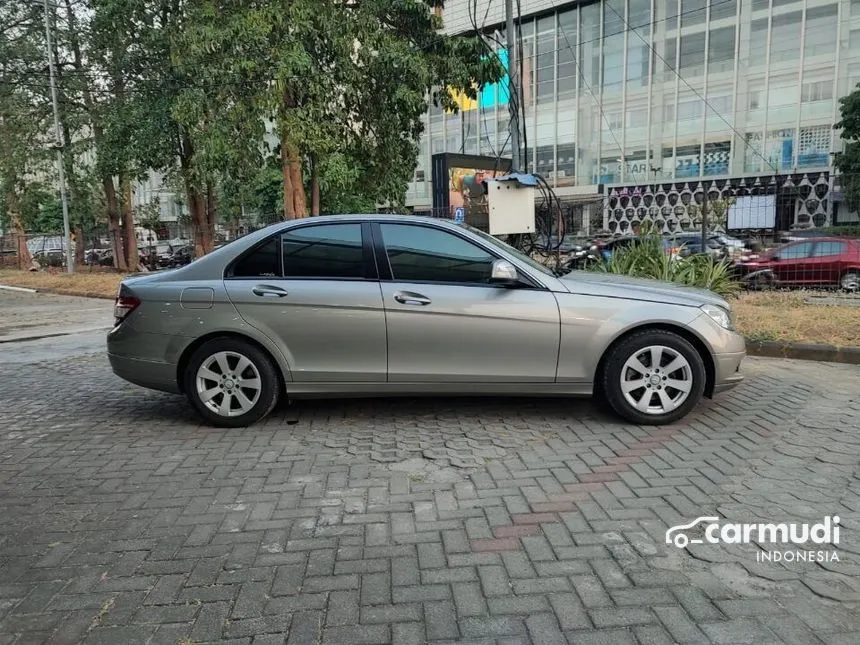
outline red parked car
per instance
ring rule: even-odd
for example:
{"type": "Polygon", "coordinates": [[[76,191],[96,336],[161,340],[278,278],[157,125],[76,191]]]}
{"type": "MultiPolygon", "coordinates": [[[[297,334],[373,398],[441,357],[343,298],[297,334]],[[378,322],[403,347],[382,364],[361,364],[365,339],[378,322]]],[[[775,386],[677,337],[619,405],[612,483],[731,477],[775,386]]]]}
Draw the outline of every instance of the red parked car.
{"type": "Polygon", "coordinates": [[[748,286],[756,288],[783,286],[804,287],[838,287],[850,291],[860,291],[860,240],[835,237],[822,237],[787,244],[776,249],[742,259],[736,263],[734,268],[748,286]]]}

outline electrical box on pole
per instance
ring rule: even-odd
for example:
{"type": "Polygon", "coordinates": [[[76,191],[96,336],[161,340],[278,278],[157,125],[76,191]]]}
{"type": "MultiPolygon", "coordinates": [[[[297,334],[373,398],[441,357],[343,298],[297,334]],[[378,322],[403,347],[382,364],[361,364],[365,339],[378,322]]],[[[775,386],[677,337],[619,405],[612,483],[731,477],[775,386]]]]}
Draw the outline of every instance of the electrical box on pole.
{"type": "Polygon", "coordinates": [[[535,232],[535,198],[537,187],[537,180],[531,175],[511,174],[486,181],[489,212],[489,235],[529,234],[535,232]]]}

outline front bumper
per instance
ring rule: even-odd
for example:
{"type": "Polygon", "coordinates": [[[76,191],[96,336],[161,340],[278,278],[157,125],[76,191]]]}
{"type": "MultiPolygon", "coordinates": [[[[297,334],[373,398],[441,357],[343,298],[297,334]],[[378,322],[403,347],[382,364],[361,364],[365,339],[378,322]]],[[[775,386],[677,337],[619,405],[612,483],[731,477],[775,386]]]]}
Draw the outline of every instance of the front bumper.
{"type": "Polygon", "coordinates": [[[713,393],[716,394],[730,389],[743,382],[744,376],[740,371],[741,364],[746,355],[746,351],[718,354],[713,356],[715,369],[713,393]]]}

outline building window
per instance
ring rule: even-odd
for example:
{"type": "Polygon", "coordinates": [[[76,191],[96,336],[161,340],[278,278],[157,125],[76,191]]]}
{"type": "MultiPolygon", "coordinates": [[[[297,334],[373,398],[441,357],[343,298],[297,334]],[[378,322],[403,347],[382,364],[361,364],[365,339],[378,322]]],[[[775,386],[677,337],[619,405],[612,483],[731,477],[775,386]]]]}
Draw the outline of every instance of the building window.
{"type": "Polygon", "coordinates": [[[557,166],[556,177],[558,185],[568,185],[575,183],[576,159],[576,146],[572,144],[567,145],[558,145],[556,154],[557,166]]]}
{"type": "Polygon", "coordinates": [[[816,166],[827,167],[829,163],[829,157],[831,138],[831,129],[829,125],[806,127],[800,129],[799,139],[798,160],[798,166],[803,167],[811,167],[816,166]]]}
{"type": "Polygon", "coordinates": [[[707,17],[706,8],[709,0],[681,0],[681,12],[682,28],[688,27],[692,25],[701,24],[705,22],[707,17]]]}
{"type": "Polygon", "coordinates": [[[768,19],[764,18],[751,21],[749,44],[749,53],[748,66],[753,67],[762,66],[766,65],[767,49],[768,19]]]}
{"type": "Polygon", "coordinates": [[[816,81],[804,83],[802,87],[802,102],[807,103],[826,100],[831,100],[833,97],[833,82],[829,80],[827,81],[816,81]]]}
{"type": "Polygon", "coordinates": [[[723,142],[705,143],[704,147],[703,170],[703,175],[725,175],[729,174],[729,165],[731,144],[729,140],[723,142]]]}
{"type": "Polygon", "coordinates": [[[555,79],[555,15],[537,20],[537,27],[538,33],[537,37],[536,74],[536,103],[543,103],[550,102],[554,99],[555,79]]]}
{"type": "Polygon", "coordinates": [[[647,127],[647,120],[648,113],[646,108],[632,108],[627,110],[626,119],[626,126],[629,128],[638,128],[647,127]]]}
{"type": "Polygon", "coordinates": [[[699,75],[704,74],[705,48],[706,35],[703,31],[702,33],[683,35],[681,36],[679,65],[682,71],[688,74],[699,75]]]}
{"type": "Polygon", "coordinates": [[[700,119],[702,115],[702,103],[700,99],[695,99],[693,100],[682,101],[678,103],[677,121],[683,121],[700,119]]]}
{"type": "Polygon", "coordinates": [[[751,89],[748,96],[749,98],[748,105],[750,110],[757,110],[761,108],[762,104],[762,90],[756,89],[751,89]]]}
{"type": "Polygon", "coordinates": [[[806,15],[804,46],[804,57],[808,58],[816,56],[831,55],[836,51],[838,37],[837,20],[837,4],[829,5],[828,6],[809,8],[806,15]]]}
{"type": "Polygon", "coordinates": [[[571,10],[558,15],[557,70],[558,100],[575,97],[577,68],[576,53],[577,39],[577,11],[571,10]]]}
{"type": "MultiPolygon", "coordinates": [[[[771,45],[770,60],[772,66],[799,58],[800,52],[801,31],[802,11],[798,11],[772,17],[771,45]]],[[[834,37],[831,32],[830,39],[834,37]]]]}
{"type": "Polygon", "coordinates": [[[709,41],[708,62],[708,69],[710,73],[718,73],[732,70],[735,54],[735,26],[711,30],[709,41]]]}
{"type": "Polygon", "coordinates": [[[712,0],[710,7],[710,20],[713,21],[725,18],[736,16],[736,0],[712,0]]]}

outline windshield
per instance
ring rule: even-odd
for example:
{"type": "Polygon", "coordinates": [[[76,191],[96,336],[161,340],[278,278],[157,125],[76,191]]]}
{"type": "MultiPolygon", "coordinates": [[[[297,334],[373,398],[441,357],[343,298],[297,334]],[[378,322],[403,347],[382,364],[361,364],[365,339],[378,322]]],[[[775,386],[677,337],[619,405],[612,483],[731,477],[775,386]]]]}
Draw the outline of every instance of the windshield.
{"type": "Polygon", "coordinates": [[[488,234],[467,224],[459,224],[466,229],[477,235],[486,241],[514,256],[532,268],[548,276],[555,277],[555,274],[549,269],[532,258],[495,237],[488,234]]]}

